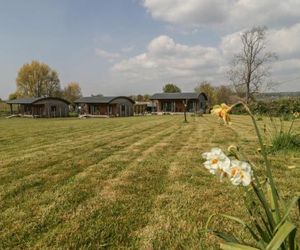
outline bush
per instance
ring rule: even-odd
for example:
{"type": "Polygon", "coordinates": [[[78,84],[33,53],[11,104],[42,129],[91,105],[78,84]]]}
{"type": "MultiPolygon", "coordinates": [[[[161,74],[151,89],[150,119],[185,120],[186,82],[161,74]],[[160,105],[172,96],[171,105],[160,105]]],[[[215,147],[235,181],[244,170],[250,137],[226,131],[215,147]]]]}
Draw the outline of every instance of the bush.
{"type": "Polygon", "coordinates": [[[285,150],[299,150],[300,148],[300,135],[298,134],[294,134],[286,132],[281,133],[277,134],[272,138],[272,142],[271,151],[276,152],[276,151],[285,150]]]}
{"type": "MultiPolygon", "coordinates": [[[[291,120],[292,113],[296,112],[300,112],[300,98],[295,98],[293,99],[283,99],[272,101],[267,102],[265,101],[260,101],[254,102],[249,105],[250,111],[257,115],[263,115],[280,116],[284,116],[286,120],[291,120]]],[[[234,114],[246,114],[246,112],[240,107],[236,107],[233,111],[234,114]]]]}
{"type": "Polygon", "coordinates": [[[270,119],[272,125],[274,129],[274,131],[271,135],[271,146],[269,149],[270,152],[275,152],[283,150],[299,150],[300,148],[300,134],[296,134],[293,129],[293,126],[295,121],[298,117],[298,116],[294,114],[295,115],[286,114],[279,118],[280,124],[276,123],[272,116],[270,119]],[[284,123],[284,121],[290,121],[288,120],[292,120],[290,126],[287,128],[285,128],[284,123]]]}

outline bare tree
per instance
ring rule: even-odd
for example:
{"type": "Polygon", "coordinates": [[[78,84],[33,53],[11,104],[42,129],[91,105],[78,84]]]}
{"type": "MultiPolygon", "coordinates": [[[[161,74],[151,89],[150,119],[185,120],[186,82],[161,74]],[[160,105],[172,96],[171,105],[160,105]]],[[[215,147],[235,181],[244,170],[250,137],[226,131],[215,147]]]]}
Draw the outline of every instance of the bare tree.
{"type": "Polygon", "coordinates": [[[268,80],[270,76],[271,62],[273,62],[277,57],[275,53],[267,51],[266,30],[268,29],[265,27],[255,27],[250,30],[245,31],[241,36],[242,48],[241,52],[235,55],[232,61],[231,69],[229,71],[229,79],[233,84],[237,93],[245,98],[247,103],[251,98],[252,100],[254,94],[260,92],[263,87],[270,87],[272,84],[272,82],[268,80]]]}

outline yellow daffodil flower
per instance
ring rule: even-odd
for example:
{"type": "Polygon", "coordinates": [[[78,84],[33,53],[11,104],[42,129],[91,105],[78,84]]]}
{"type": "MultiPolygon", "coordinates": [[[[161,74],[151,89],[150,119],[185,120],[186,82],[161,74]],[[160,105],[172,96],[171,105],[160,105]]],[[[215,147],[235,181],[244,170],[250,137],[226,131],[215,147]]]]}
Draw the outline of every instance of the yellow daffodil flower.
{"type": "Polygon", "coordinates": [[[223,119],[224,123],[226,124],[230,124],[230,119],[231,121],[229,114],[230,110],[231,112],[231,107],[223,103],[224,104],[219,105],[215,105],[212,110],[211,112],[212,114],[217,116],[222,119],[223,119]]]}

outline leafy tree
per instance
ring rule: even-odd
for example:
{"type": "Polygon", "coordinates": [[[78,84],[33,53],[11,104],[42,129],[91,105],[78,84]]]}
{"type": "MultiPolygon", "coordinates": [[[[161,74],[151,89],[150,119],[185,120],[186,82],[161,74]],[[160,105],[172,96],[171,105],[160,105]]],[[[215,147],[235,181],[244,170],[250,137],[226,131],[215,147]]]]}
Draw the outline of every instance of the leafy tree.
{"type": "Polygon", "coordinates": [[[261,91],[263,87],[269,87],[273,83],[267,80],[270,75],[270,62],[277,58],[274,53],[267,51],[266,36],[266,27],[255,27],[251,29],[244,32],[241,36],[242,48],[240,52],[233,57],[231,68],[228,73],[230,81],[232,82],[238,94],[245,97],[247,104],[251,98],[253,100],[253,94],[261,91]]]}
{"type": "Polygon", "coordinates": [[[8,99],[10,100],[14,100],[18,98],[18,94],[19,93],[15,92],[10,94],[9,95],[8,99]]]}
{"type": "Polygon", "coordinates": [[[152,97],[148,94],[144,94],[143,98],[145,102],[146,102],[150,101],[150,97],[152,97]]]}
{"type": "Polygon", "coordinates": [[[51,69],[47,64],[41,63],[37,61],[33,61],[30,63],[24,64],[19,71],[16,81],[17,87],[17,92],[19,96],[28,97],[54,96],[59,95],[60,91],[60,83],[57,72],[51,69]]]}
{"type": "Polygon", "coordinates": [[[202,92],[206,94],[208,98],[209,105],[212,106],[216,104],[217,104],[217,95],[216,88],[212,86],[212,84],[208,81],[203,81],[196,87],[195,87],[194,91],[198,93],[202,93],[202,92]]]}
{"type": "Polygon", "coordinates": [[[79,83],[75,82],[71,82],[65,87],[62,94],[64,98],[72,103],[75,103],[73,102],[81,97],[82,97],[82,92],[79,83]]]}
{"type": "Polygon", "coordinates": [[[137,95],[133,95],[129,96],[132,100],[140,102],[145,102],[150,101],[150,97],[152,97],[148,94],[143,94],[145,95],[139,94],[137,95]]]}
{"type": "Polygon", "coordinates": [[[140,102],[144,101],[144,99],[143,95],[139,94],[136,96],[136,101],[140,102]]]}
{"type": "Polygon", "coordinates": [[[166,93],[180,93],[181,91],[181,89],[177,86],[175,84],[169,83],[167,84],[163,87],[163,92],[166,93]]]}

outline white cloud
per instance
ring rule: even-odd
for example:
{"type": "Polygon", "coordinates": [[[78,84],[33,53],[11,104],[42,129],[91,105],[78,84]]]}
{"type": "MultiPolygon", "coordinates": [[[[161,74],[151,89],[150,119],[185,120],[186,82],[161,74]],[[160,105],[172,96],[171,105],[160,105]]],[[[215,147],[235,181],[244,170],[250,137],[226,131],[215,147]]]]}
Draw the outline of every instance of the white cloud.
{"type": "Polygon", "coordinates": [[[227,17],[226,12],[228,12],[231,0],[220,1],[216,0],[208,0],[204,1],[198,0],[144,0],[144,6],[151,14],[154,18],[166,21],[172,23],[188,24],[197,25],[208,23],[216,23],[224,21],[227,17]]]}
{"type": "Polygon", "coordinates": [[[282,59],[293,58],[297,57],[300,58],[300,23],[299,23],[290,27],[277,30],[270,30],[269,35],[269,39],[272,50],[276,51],[280,58],[282,59]]]}
{"type": "Polygon", "coordinates": [[[221,40],[220,48],[225,59],[230,60],[232,59],[233,55],[241,51],[242,46],[241,41],[241,37],[242,31],[237,31],[239,32],[236,32],[223,36],[221,40]]]}
{"type": "Polygon", "coordinates": [[[118,53],[112,53],[102,49],[98,48],[95,49],[95,54],[98,56],[107,60],[110,62],[112,62],[117,59],[121,57],[120,56],[118,53]]]}
{"type": "Polygon", "coordinates": [[[279,0],[238,0],[233,3],[229,16],[230,24],[237,26],[247,27],[255,25],[266,25],[270,27],[281,27],[285,25],[289,25],[294,24],[300,21],[300,1],[296,0],[287,0],[283,1],[279,0]]]}
{"type": "MultiPolygon", "coordinates": [[[[289,59],[295,59],[300,58],[300,23],[298,23],[289,27],[285,27],[278,29],[273,29],[267,30],[266,38],[267,40],[267,50],[274,52],[278,55],[279,61],[289,59]]],[[[241,50],[241,42],[240,37],[243,31],[243,30],[236,32],[226,35],[222,37],[221,42],[220,48],[223,54],[225,59],[230,59],[233,55],[241,50]]]]}
{"type": "MultiPolygon", "coordinates": [[[[241,52],[241,42],[240,37],[243,30],[223,36],[219,45],[215,47],[207,47],[199,45],[191,46],[186,45],[175,42],[172,38],[164,35],[155,38],[149,43],[145,52],[130,58],[115,63],[112,68],[113,73],[122,76],[132,82],[161,82],[172,81],[184,83],[194,83],[204,80],[210,80],[215,84],[227,82],[226,73],[229,68],[229,63],[235,53],[241,52]]],[[[276,81],[279,81],[299,76],[300,68],[300,23],[287,28],[282,28],[277,30],[273,29],[267,32],[267,39],[269,42],[267,49],[276,53],[279,55],[279,60],[274,63],[272,71],[276,81]]]]}
{"type": "Polygon", "coordinates": [[[221,54],[217,48],[197,46],[189,46],[177,43],[171,38],[167,36],[160,36],[153,39],[149,44],[146,52],[120,62],[115,64],[112,69],[115,72],[122,73],[129,79],[139,81],[143,80],[166,81],[175,79],[187,82],[193,81],[197,81],[209,78],[213,75],[217,75],[218,70],[222,63],[221,54]]]}
{"type": "Polygon", "coordinates": [[[222,1],[214,0],[143,0],[143,5],[152,16],[153,18],[177,25],[194,26],[201,26],[211,24],[230,27],[235,29],[257,25],[266,25],[272,27],[294,24],[300,21],[300,0],[294,0],[226,0],[222,1]]]}

